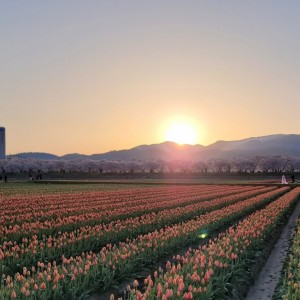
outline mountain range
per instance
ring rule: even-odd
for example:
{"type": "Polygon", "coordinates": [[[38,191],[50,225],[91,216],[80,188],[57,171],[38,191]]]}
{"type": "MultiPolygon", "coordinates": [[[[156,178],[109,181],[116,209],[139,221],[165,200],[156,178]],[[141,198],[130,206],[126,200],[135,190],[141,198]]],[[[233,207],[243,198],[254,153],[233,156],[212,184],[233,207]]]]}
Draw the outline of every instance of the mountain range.
{"type": "Polygon", "coordinates": [[[225,159],[234,158],[243,158],[258,155],[281,155],[295,157],[300,157],[300,134],[278,134],[269,136],[253,137],[240,140],[230,141],[218,141],[208,146],[196,145],[179,145],[173,142],[164,142],[159,144],[145,145],[141,145],[130,149],[110,151],[105,153],[88,155],[80,154],[76,153],[59,156],[48,153],[33,152],[21,153],[9,156],[11,157],[34,158],[34,159],[63,160],[85,159],[100,160],[119,160],[123,161],[138,160],[150,161],[159,159],[167,161],[174,160],[188,160],[193,161],[221,158],[225,159]]]}

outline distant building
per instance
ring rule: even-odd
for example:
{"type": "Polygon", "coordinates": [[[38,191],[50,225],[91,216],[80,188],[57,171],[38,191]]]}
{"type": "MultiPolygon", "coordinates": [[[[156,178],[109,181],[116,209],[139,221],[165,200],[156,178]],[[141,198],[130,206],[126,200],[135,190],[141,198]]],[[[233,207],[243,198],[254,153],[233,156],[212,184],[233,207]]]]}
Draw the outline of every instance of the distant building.
{"type": "Polygon", "coordinates": [[[4,159],[6,158],[5,147],[5,129],[4,127],[0,127],[0,159],[4,159]]]}

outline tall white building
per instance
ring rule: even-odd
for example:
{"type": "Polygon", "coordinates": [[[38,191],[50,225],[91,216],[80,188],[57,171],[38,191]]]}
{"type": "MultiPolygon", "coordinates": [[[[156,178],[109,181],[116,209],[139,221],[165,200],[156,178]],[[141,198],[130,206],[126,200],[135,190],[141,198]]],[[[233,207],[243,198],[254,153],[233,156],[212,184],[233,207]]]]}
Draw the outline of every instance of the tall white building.
{"type": "Polygon", "coordinates": [[[0,159],[4,159],[6,158],[5,149],[5,129],[4,127],[0,127],[0,159]]]}

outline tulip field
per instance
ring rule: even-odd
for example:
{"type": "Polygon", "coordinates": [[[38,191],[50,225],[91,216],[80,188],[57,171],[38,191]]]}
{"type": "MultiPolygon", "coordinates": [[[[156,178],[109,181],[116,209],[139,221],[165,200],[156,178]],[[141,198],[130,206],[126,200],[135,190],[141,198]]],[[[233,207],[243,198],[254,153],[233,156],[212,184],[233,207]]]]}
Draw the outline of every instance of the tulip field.
{"type": "MultiPolygon", "coordinates": [[[[73,187],[67,185],[40,187],[32,189],[13,185],[0,194],[0,272],[1,278],[0,299],[88,299],[92,295],[101,298],[109,293],[108,299],[230,299],[230,295],[234,292],[241,273],[246,273],[266,244],[273,231],[280,227],[295,205],[300,196],[300,188],[255,185],[157,185],[140,187],[136,185],[102,189],[98,185],[73,187]],[[112,292],[128,280],[132,280],[122,295],[112,292]],[[143,278],[138,274],[147,274],[143,278]],[[137,276],[140,280],[133,280],[137,276]]],[[[286,291],[285,295],[294,295],[299,279],[299,234],[295,234],[293,248],[287,268],[287,277],[283,280],[286,291]],[[298,261],[294,258],[298,255],[298,261]]],[[[287,297],[283,299],[300,299],[287,297]]]]}

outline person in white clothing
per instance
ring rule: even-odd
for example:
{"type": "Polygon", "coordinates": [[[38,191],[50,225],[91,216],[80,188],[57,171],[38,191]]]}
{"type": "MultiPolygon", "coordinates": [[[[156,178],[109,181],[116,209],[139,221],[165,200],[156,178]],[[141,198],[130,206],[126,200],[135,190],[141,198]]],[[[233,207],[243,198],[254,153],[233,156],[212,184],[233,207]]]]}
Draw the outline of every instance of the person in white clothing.
{"type": "Polygon", "coordinates": [[[281,184],[288,184],[288,182],[287,182],[284,174],[282,175],[281,184]]]}

